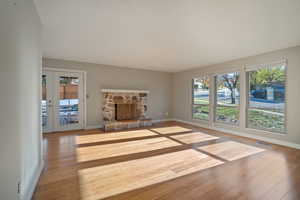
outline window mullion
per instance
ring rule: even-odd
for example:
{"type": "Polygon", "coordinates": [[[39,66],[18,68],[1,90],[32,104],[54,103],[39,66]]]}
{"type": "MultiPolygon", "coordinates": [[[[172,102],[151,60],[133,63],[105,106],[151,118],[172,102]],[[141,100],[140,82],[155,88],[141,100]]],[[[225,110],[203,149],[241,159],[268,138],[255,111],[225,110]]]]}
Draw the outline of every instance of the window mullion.
{"type": "Polygon", "coordinates": [[[243,69],[240,73],[240,102],[239,122],[239,126],[242,130],[243,129],[246,127],[246,123],[247,117],[246,119],[247,111],[247,106],[248,88],[247,90],[248,83],[247,85],[248,79],[246,75],[246,71],[243,69]]]}
{"type": "Polygon", "coordinates": [[[209,119],[209,126],[212,127],[214,126],[215,113],[216,103],[216,93],[215,95],[216,88],[215,90],[216,84],[215,77],[214,75],[210,75],[210,86],[209,103],[209,114],[210,112],[209,119]]]}

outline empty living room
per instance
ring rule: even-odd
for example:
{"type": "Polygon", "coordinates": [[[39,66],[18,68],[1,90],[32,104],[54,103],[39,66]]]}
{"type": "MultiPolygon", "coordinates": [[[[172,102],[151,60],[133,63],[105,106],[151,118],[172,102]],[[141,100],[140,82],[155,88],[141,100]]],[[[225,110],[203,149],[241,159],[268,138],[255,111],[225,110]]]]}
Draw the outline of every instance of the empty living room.
{"type": "Polygon", "coordinates": [[[0,0],[0,160],[0,200],[226,200],[300,200],[300,0],[68,0],[0,0]]]}

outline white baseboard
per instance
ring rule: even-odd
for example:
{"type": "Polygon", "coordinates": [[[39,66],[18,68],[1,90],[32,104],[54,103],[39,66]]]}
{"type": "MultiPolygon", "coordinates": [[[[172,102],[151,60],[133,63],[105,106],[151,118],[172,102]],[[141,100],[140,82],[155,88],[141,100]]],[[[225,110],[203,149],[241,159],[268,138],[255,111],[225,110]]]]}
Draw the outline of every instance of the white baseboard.
{"type": "Polygon", "coordinates": [[[23,200],[31,200],[37,184],[39,180],[39,178],[43,170],[44,166],[44,162],[43,160],[37,168],[36,171],[33,176],[26,189],[25,187],[22,194],[21,192],[20,199],[23,200]]]}
{"type": "Polygon", "coordinates": [[[297,149],[300,149],[300,144],[294,143],[289,142],[272,138],[265,137],[247,133],[245,133],[238,131],[231,130],[223,128],[214,127],[210,127],[197,123],[187,121],[178,119],[174,119],[172,120],[176,121],[192,125],[199,127],[212,129],[215,130],[230,134],[246,137],[263,141],[271,143],[280,145],[297,149]]]}
{"type": "Polygon", "coordinates": [[[171,121],[175,121],[172,119],[155,119],[157,120],[152,120],[153,123],[157,123],[171,121]]]}
{"type": "Polygon", "coordinates": [[[203,128],[210,128],[208,125],[196,123],[195,122],[191,122],[183,120],[177,119],[173,119],[173,121],[181,122],[184,123],[192,125],[203,128]]]}
{"type": "Polygon", "coordinates": [[[99,124],[101,125],[88,125],[85,129],[85,130],[96,129],[103,128],[103,125],[99,124]]]}

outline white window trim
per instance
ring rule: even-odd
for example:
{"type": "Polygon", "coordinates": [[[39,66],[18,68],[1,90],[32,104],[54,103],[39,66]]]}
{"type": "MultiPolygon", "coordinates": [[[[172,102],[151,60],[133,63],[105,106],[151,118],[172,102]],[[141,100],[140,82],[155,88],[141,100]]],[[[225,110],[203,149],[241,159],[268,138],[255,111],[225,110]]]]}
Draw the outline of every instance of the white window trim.
{"type": "Polygon", "coordinates": [[[247,72],[261,69],[268,67],[277,67],[275,66],[283,65],[287,66],[287,59],[283,59],[281,60],[269,63],[261,64],[247,66],[247,64],[244,68],[246,73],[247,72]]]}

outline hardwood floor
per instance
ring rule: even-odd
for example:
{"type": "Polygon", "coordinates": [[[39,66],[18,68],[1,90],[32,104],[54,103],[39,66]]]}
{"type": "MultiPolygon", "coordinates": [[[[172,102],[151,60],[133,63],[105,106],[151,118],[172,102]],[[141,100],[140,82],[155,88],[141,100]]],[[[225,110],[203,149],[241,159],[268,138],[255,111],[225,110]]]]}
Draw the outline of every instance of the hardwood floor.
{"type": "Polygon", "coordinates": [[[97,145],[77,148],[77,161],[80,162],[95,160],[106,158],[114,157],[118,156],[131,154],[136,153],[151,151],[158,149],[169,148],[167,147],[177,146],[181,145],[181,144],[163,137],[159,137],[161,138],[155,138],[140,140],[124,142],[109,144],[97,145]]]}
{"type": "MultiPolygon", "coordinates": [[[[157,136],[157,134],[149,130],[143,130],[145,129],[141,130],[137,130],[125,131],[119,132],[119,134],[114,134],[110,133],[106,134],[95,134],[89,135],[91,134],[85,135],[81,135],[76,137],[76,143],[79,144],[88,144],[92,143],[110,141],[115,140],[128,139],[133,138],[135,139],[139,137],[152,136],[157,136]]],[[[97,131],[93,131],[96,133],[99,133],[98,129],[97,131]]],[[[91,130],[90,133],[92,133],[91,130]]]]}
{"type": "Polygon", "coordinates": [[[226,160],[231,161],[238,159],[257,153],[264,151],[264,149],[259,148],[248,145],[243,144],[236,142],[231,141],[227,141],[227,142],[218,143],[216,144],[212,144],[197,148],[203,151],[217,156],[226,160]]]}
{"type": "Polygon", "coordinates": [[[223,162],[206,155],[198,152],[192,149],[188,149],[186,150],[170,153],[139,159],[107,165],[86,169],[80,170],[79,173],[81,188],[81,198],[87,200],[100,199],[135,189],[158,183],[178,177],[218,165],[223,163],[223,162]]]}
{"type": "Polygon", "coordinates": [[[48,134],[44,135],[44,146],[45,168],[41,176],[33,198],[37,200],[69,200],[82,199],[86,200],[103,199],[134,199],[138,200],[157,199],[235,199],[285,199],[300,199],[300,150],[259,142],[255,140],[234,136],[219,132],[200,128],[177,122],[165,122],[146,129],[138,129],[109,133],[105,133],[100,130],[77,131],[48,134]]]}
{"type": "Polygon", "coordinates": [[[217,137],[210,135],[199,132],[193,132],[191,133],[182,134],[178,135],[170,136],[170,137],[179,141],[183,143],[189,144],[202,142],[206,141],[219,139],[219,137],[217,137]]]}

